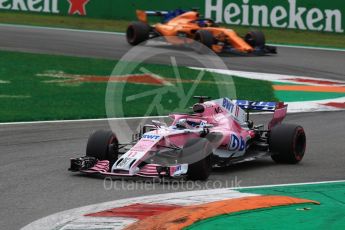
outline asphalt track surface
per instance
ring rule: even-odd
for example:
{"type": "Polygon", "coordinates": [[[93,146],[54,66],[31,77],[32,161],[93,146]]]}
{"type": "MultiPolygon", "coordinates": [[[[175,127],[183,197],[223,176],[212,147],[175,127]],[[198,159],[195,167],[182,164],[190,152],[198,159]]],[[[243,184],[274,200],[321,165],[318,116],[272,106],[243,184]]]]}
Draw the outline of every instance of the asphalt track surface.
{"type": "MultiPolygon", "coordinates": [[[[103,180],[73,175],[67,171],[69,158],[81,155],[85,152],[86,141],[92,130],[108,128],[108,123],[104,121],[94,121],[59,123],[0,125],[0,188],[1,200],[0,229],[17,229],[39,218],[64,210],[101,202],[144,195],[183,191],[191,189],[229,187],[237,181],[240,186],[308,182],[345,179],[345,157],[344,136],[345,124],[344,120],[345,112],[323,112],[315,113],[288,114],[287,122],[301,124],[306,130],[308,143],[307,152],[302,163],[298,165],[277,165],[269,159],[264,159],[214,171],[210,178],[209,182],[198,183],[194,187],[189,184],[149,184],[147,189],[133,189],[133,182],[114,182],[114,187],[110,191],[104,188],[103,180]]],[[[130,48],[124,41],[123,36],[99,33],[93,33],[0,26],[0,50],[18,50],[22,51],[108,58],[119,58],[130,48]]],[[[286,48],[279,48],[279,54],[275,56],[256,57],[244,57],[228,56],[223,58],[230,69],[261,72],[282,73],[344,80],[345,64],[345,52],[336,52],[317,50],[286,48]]],[[[262,123],[268,119],[268,115],[257,115],[254,119],[262,123]]],[[[192,66],[197,63],[185,58],[184,64],[192,66]]],[[[157,58],[150,61],[161,63],[162,59],[157,58]]],[[[136,121],[132,120],[128,123],[134,126],[136,121]]]]}
{"type": "MultiPolygon", "coordinates": [[[[76,56],[81,56],[114,59],[119,59],[132,47],[127,44],[123,35],[119,35],[106,33],[86,32],[35,28],[0,26],[0,49],[5,50],[14,50],[38,53],[60,54],[76,56]]],[[[268,73],[285,74],[314,77],[344,80],[345,66],[345,52],[290,48],[278,47],[279,55],[249,57],[234,55],[228,55],[221,57],[229,69],[268,73]]],[[[196,60],[186,56],[180,56],[178,59],[180,64],[187,66],[192,66],[197,67],[201,64],[196,60]]],[[[149,62],[170,64],[170,60],[163,55],[159,55],[148,60],[149,62]]],[[[166,52],[169,49],[174,50],[175,48],[166,46],[162,46],[161,50],[166,52]]],[[[198,59],[206,59],[202,55],[198,55],[191,51],[185,50],[197,55],[198,59]]]]}

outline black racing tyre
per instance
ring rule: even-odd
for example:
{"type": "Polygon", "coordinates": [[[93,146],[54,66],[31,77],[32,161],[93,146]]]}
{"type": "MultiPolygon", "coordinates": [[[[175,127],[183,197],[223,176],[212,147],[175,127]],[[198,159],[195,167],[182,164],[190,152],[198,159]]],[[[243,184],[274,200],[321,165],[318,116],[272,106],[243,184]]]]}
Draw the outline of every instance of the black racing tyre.
{"type": "Polygon", "coordinates": [[[260,31],[251,31],[247,33],[244,38],[245,40],[250,46],[255,47],[263,48],[265,45],[265,35],[260,31]]]}
{"type": "Polygon", "coordinates": [[[112,163],[113,163],[117,160],[118,156],[118,141],[115,134],[111,131],[99,130],[91,134],[88,140],[87,145],[86,152],[86,156],[98,158],[96,159],[100,160],[109,160],[111,164],[112,163]]]}
{"type": "Polygon", "coordinates": [[[126,33],[127,42],[131,45],[135,46],[136,45],[149,39],[150,27],[150,26],[142,22],[132,22],[128,27],[126,33]]]}
{"type": "Polygon", "coordinates": [[[205,46],[209,48],[212,48],[212,46],[215,42],[215,40],[211,32],[210,32],[206,30],[198,30],[195,34],[195,40],[201,43],[205,46]]]}
{"type": "Polygon", "coordinates": [[[301,161],[305,153],[306,147],[306,137],[304,129],[300,125],[286,124],[281,124],[273,127],[269,134],[269,146],[271,154],[271,158],[278,163],[282,163],[295,164],[301,161]]]}
{"type": "Polygon", "coordinates": [[[187,140],[187,141],[183,147],[182,158],[183,163],[188,163],[188,170],[187,175],[188,179],[193,180],[207,180],[212,170],[211,154],[212,148],[210,145],[208,140],[203,138],[199,138],[197,139],[191,139],[187,140]]]}

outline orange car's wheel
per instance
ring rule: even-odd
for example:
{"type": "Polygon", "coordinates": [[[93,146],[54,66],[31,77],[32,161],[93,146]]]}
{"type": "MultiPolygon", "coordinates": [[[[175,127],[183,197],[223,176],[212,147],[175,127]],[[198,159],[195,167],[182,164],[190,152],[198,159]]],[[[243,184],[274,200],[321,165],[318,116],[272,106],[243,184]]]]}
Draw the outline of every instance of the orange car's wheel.
{"type": "Polygon", "coordinates": [[[197,41],[193,46],[192,46],[195,51],[202,54],[206,54],[210,52],[210,49],[212,49],[212,46],[215,42],[215,40],[211,32],[210,32],[206,30],[198,30],[195,34],[194,40],[197,41]]]}
{"type": "Polygon", "coordinates": [[[198,30],[195,35],[195,40],[201,43],[206,46],[206,47],[211,48],[214,43],[214,38],[212,34],[212,33],[206,30],[198,30]]]}
{"type": "Polygon", "coordinates": [[[131,45],[136,45],[149,39],[150,27],[150,26],[144,23],[140,22],[133,22],[128,26],[126,34],[127,42],[131,45]]]}
{"type": "Polygon", "coordinates": [[[257,47],[261,48],[265,46],[265,37],[263,33],[264,32],[258,31],[251,31],[247,33],[244,38],[247,43],[251,46],[255,48],[256,47],[257,47]]]}

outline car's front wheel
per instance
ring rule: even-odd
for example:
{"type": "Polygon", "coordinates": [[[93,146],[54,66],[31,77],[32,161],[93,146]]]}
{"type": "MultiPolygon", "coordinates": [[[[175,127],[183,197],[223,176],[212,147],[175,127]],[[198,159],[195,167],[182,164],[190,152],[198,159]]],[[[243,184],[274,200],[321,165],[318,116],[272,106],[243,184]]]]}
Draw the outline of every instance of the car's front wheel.
{"type": "Polygon", "coordinates": [[[206,30],[198,30],[195,34],[194,40],[198,42],[195,45],[194,43],[193,49],[199,53],[203,54],[207,54],[215,43],[215,40],[212,33],[206,30]]]}
{"type": "Polygon", "coordinates": [[[96,159],[101,160],[108,160],[111,166],[117,159],[118,157],[118,140],[115,134],[111,131],[102,130],[98,130],[91,134],[88,140],[87,145],[86,152],[86,156],[98,158],[96,159]]]}
{"type": "Polygon", "coordinates": [[[244,38],[247,43],[254,48],[257,47],[261,48],[265,47],[266,40],[265,39],[265,34],[264,36],[263,32],[255,30],[256,31],[251,31],[246,34],[244,38]]]}
{"type": "Polygon", "coordinates": [[[212,151],[212,147],[207,139],[203,138],[197,138],[195,139],[191,139],[187,140],[187,141],[183,147],[182,158],[183,163],[188,163],[188,170],[187,175],[189,180],[207,180],[211,173],[212,169],[211,155],[212,151]]]}
{"type": "Polygon", "coordinates": [[[306,148],[306,137],[304,129],[300,125],[286,124],[276,125],[270,132],[269,137],[269,145],[270,151],[272,155],[271,156],[274,161],[278,163],[284,163],[295,164],[301,161],[304,156],[306,148]]]}

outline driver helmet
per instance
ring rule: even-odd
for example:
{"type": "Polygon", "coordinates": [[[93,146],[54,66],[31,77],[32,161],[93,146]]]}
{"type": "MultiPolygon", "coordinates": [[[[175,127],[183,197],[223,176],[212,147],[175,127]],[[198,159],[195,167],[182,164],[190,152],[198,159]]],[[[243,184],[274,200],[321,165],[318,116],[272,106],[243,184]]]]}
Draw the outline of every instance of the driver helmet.
{"type": "Polygon", "coordinates": [[[208,20],[200,20],[198,23],[199,26],[202,27],[211,27],[212,25],[212,23],[208,20]]]}
{"type": "Polygon", "coordinates": [[[179,128],[183,128],[183,129],[187,128],[187,119],[179,119],[176,124],[176,127],[179,128]]]}
{"type": "Polygon", "coordinates": [[[187,124],[192,127],[197,127],[201,125],[201,122],[194,121],[188,120],[187,119],[187,124]]]}

